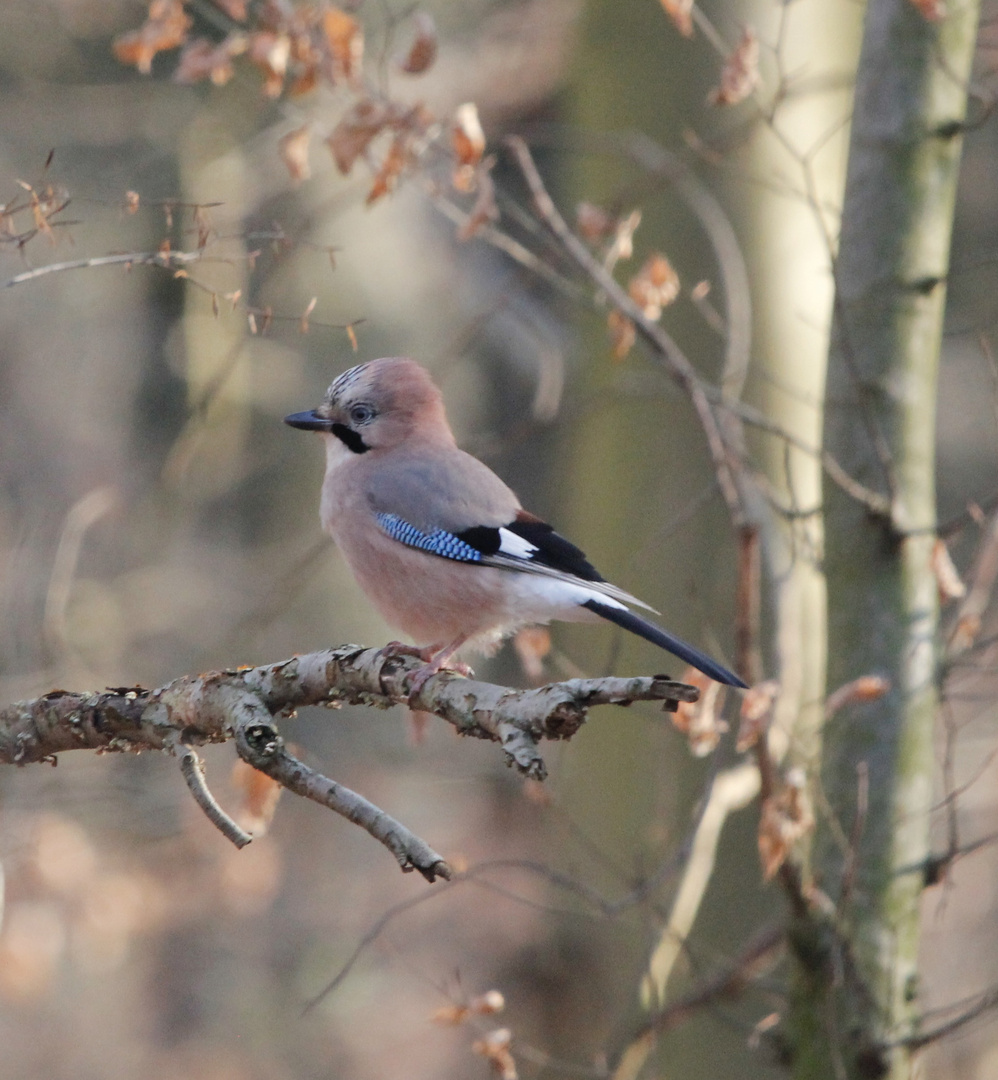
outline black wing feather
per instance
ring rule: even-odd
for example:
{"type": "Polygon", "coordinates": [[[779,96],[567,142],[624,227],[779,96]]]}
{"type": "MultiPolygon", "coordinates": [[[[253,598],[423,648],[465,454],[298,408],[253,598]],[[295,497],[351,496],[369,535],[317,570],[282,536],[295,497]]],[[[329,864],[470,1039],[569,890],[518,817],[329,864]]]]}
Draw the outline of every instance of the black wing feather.
{"type": "MultiPolygon", "coordinates": [[[[555,532],[551,526],[537,518],[519,518],[502,527],[536,548],[524,561],[539,564],[586,581],[601,582],[605,580],[587,559],[583,551],[555,532]]],[[[486,526],[476,526],[454,534],[461,540],[477,550],[485,557],[500,554],[502,541],[500,529],[486,526]]]]}

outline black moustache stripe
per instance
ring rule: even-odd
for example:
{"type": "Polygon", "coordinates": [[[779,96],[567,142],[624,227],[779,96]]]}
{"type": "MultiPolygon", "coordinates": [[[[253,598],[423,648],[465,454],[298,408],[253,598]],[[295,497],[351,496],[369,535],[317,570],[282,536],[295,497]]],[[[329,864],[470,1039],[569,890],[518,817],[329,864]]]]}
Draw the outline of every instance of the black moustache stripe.
{"type": "Polygon", "coordinates": [[[348,449],[354,453],[359,454],[366,452],[371,448],[363,441],[360,435],[345,425],[338,423],[333,423],[330,429],[332,434],[336,436],[348,449]]]}

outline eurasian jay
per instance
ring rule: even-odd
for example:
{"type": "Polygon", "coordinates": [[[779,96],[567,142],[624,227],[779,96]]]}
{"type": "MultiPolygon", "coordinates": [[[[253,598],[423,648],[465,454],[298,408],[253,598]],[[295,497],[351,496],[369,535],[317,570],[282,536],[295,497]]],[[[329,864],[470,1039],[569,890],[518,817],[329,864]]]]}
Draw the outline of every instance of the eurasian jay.
{"type": "Polygon", "coordinates": [[[456,446],[440,393],[427,372],[410,358],[382,358],[349,369],[333,382],[319,408],[286,416],[289,426],[322,433],[326,447],[326,469],[320,504],[321,523],[339,547],[359,584],[386,621],[412,637],[426,666],[417,673],[416,686],[451,663],[455,653],[466,646],[486,652],[519,627],[557,620],[587,622],[606,620],[645,638],[722,683],[744,688],[742,680],[705,654],[628,609],[628,605],[654,609],[603,579],[581,551],[523,508],[510,488],[484,464],[456,446]]]}

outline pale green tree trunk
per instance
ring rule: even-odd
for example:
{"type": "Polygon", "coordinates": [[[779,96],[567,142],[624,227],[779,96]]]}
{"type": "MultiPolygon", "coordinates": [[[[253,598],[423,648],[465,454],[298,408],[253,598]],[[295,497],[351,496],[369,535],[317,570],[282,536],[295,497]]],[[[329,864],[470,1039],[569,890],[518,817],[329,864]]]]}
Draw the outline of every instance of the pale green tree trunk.
{"type": "Polygon", "coordinates": [[[859,481],[891,497],[891,519],[876,516],[837,490],[827,491],[826,540],[829,605],[829,687],[872,671],[890,679],[892,689],[881,701],[846,708],[825,727],[824,790],[845,834],[858,837],[853,881],[829,827],[820,828],[816,851],[821,886],[837,906],[837,928],[801,927],[797,939],[795,1075],[801,1078],[888,1075],[898,1080],[911,1076],[911,1057],[896,1041],[910,1033],[919,1009],[917,980],[919,903],[926,858],[933,768],[931,736],[937,704],[937,591],[931,565],[935,525],[935,410],[938,366],[952,220],[977,16],[974,2],[951,4],[944,19],[931,23],[907,0],[872,0],[867,9],[857,82],[836,282],[836,314],[830,358],[825,434],[827,450],[859,481]],[[855,828],[862,774],[868,777],[868,805],[855,828]]]}

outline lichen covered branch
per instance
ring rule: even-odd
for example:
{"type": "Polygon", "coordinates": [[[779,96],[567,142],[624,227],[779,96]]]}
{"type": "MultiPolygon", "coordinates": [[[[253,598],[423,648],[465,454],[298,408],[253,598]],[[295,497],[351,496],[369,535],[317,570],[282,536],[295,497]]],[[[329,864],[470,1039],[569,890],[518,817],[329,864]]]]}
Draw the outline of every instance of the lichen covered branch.
{"type": "Polygon", "coordinates": [[[450,876],[446,862],[425,843],[375,805],[293,757],[286,749],[275,721],[303,706],[365,705],[384,708],[399,704],[437,714],[462,734],[499,742],[510,765],[532,778],[543,779],[547,772],[537,747],[543,739],[568,739],[581,727],[591,706],[648,700],[663,701],[667,710],[698,698],[696,688],[661,677],[578,679],[520,691],[440,671],[414,693],[409,686],[422,661],[389,648],[377,650],[348,645],[258,667],[219,671],[184,677],[152,691],[139,686],[78,693],[59,690],[0,709],[0,764],[24,765],[51,760],[66,750],[127,751],[160,750],[178,757],[185,780],[211,821],[239,847],[250,839],[220,808],[205,784],[201,763],[192,747],[234,740],[240,757],[291,791],[336,811],[362,827],[392,851],[404,870],[418,869],[428,880],[450,876]]]}

